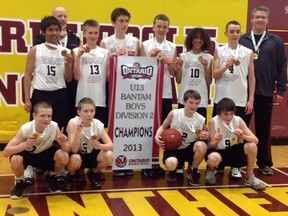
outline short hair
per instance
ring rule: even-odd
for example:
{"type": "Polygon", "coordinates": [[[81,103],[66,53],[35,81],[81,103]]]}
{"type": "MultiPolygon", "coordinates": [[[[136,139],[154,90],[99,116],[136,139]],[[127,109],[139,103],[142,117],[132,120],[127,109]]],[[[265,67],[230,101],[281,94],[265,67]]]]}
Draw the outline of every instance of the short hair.
{"type": "Polygon", "coordinates": [[[202,51],[206,51],[209,50],[211,44],[211,40],[210,36],[206,30],[202,28],[198,27],[197,28],[193,28],[188,34],[186,37],[185,42],[185,46],[188,52],[189,51],[193,49],[193,39],[200,37],[201,40],[203,40],[203,46],[201,48],[202,51]]]}
{"type": "Polygon", "coordinates": [[[168,18],[169,17],[164,14],[159,14],[154,18],[153,23],[154,26],[157,20],[168,21],[168,25],[170,25],[170,19],[168,18]]]}
{"type": "Polygon", "coordinates": [[[37,102],[34,106],[33,109],[33,113],[37,114],[39,111],[39,109],[43,108],[48,109],[52,109],[53,111],[51,104],[45,101],[39,101],[41,102],[37,102]]]}
{"type": "Polygon", "coordinates": [[[233,100],[229,98],[224,98],[220,100],[217,104],[217,114],[219,115],[222,113],[220,112],[226,111],[230,112],[231,111],[235,113],[236,113],[236,106],[233,100]]]}
{"type": "Polygon", "coordinates": [[[240,23],[238,21],[232,20],[234,21],[229,21],[226,25],[225,29],[227,32],[227,30],[230,24],[231,25],[239,25],[241,27],[240,23]]]}
{"type": "Polygon", "coordinates": [[[99,27],[99,23],[97,21],[92,19],[90,19],[86,20],[83,24],[83,31],[85,31],[85,27],[99,27]]]}
{"type": "Polygon", "coordinates": [[[261,6],[256,6],[256,7],[252,9],[251,15],[254,16],[257,11],[262,11],[267,13],[267,16],[271,15],[270,14],[270,10],[267,6],[263,5],[259,5],[261,6]]]}
{"type": "Polygon", "coordinates": [[[201,100],[201,96],[197,91],[193,90],[190,89],[190,90],[185,91],[183,98],[183,99],[185,103],[188,99],[193,98],[196,100],[201,100]]]}
{"type": "Polygon", "coordinates": [[[95,102],[90,98],[86,97],[84,98],[82,98],[78,103],[78,110],[81,110],[82,109],[84,104],[90,104],[94,106],[95,109],[96,107],[95,102]]]}
{"type": "Polygon", "coordinates": [[[112,11],[111,16],[111,20],[112,22],[116,22],[116,20],[119,16],[123,15],[124,16],[128,16],[128,17],[130,21],[131,16],[127,9],[123,8],[116,8],[112,11]]]}
{"type": "Polygon", "coordinates": [[[52,25],[55,25],[60,28],[58,29],[61,30],[61,24],[58,19],[53,16],[48,16],[44,17],[41,21],[40,26],[41,31],[45,32],[48,27],[52,25]]]}

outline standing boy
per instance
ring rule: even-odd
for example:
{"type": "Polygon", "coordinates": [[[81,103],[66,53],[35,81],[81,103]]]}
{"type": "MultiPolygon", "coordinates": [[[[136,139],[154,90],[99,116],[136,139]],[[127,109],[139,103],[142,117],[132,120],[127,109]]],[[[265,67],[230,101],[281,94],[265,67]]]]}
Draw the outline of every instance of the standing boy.
{"type": "Polygon", "coordinates": [[[202,161],[205,155],[207,148],[206,143],[203,141],[208,139],[208,130],[205,124],[205,118],[201,115],[196,112],[197,109],[200,103],[201,97],[199,93],[193,90],[188,90],[184,93],[183,100],[184,108],[176,110],[172,110],[168,115],[161,126],[159,127],[155,136],[155,140],[159,147],[164,149],[163,158],[163,162],[168,170],[167,180],[171,181],[175,181],[177,179],[176,174],[176,170],[178,163],[182,163],[187,162],[192,165],[187,169],[187,177],[189,180],[189,184],[193,186],[200,186],[199,179],[198,166],[202,161]],[[165,150],[165,143],[161,139],[161,135],[165,129],[169,127],[169,126],[179,131],[182,135],[182,143],[180,147],[175,151],[171,151],[165,150]],[[200,136],[203,140],[200,140],[199,139],[200,136]]]}
{"type": "MultiPolygon", "coordinates": [[[[171,76],[174,77],[175,73],[174,63],[176,62],[176,56],[177,54],[176,49],[176,45],[171,42],[166,40],[166,36],[169,30],[170,21],[168,17],[163,14],[159,14],[154,18],[153,25],[153,30],[154,34],[155,34],[153,38],[143,42],[141,47],[140,54],[141,56],[156,57],[164,63],[163,91],[162,100],[162,115],[161,120],[162,123],[172,109],[172,89],[171,76]]],[[[165,173],[163,169],[159,165],[159,152],[156,150],[155,154],[153,149],[153,159],[152,166],[154,166],[154,169],[145,169],[141,171],[145,176],[152,177],[158,175],[164,175],[165,173]]],[[[158,146],[153,146],[153,148],[157,148],[158,151],[158,146]]]]}
{"type": "Polygon", "coordinates": [[[223,167],[227,166],[238,167],[246,166],[246,179],[244,184],[258,190],[263,190],[267,187],[253,175],[253,170],[256,160],[258,139],[256,137],[247,126],[241,117],[234,115],[236,111],[235,103],[230,98],[223,98],[218,102],[217,109],[217,116],[214,116],[209,122],[209,148],[207,152],[206,160],[208,165],[207,169],[206,180],[206,184],[216,184],[216,177],[215,179],[216,168],[220,163],[223,167]]]}
{"type": "Polygon", "coordinates": [[[16,135],[7,145],[3,151],[3,155],[6,157],[10,157],[11,168],[15,176],[16,184],[11,193],[11,199],[18,199],[22,197],[27,185],[24,180],[24,170],[28,165],[32,165],[34,167],[45,170],[52,171],[45,174],[45,179],[49,184],[49,189],[51,193],[61,192],[61,189],[57,182],[55,175],[59,170],[65,167],[69,160],[68,152],[71,150],[67,142],[67,138],[63,133],[64,127],[60,131],[56,122],[52,121],[52,109],[51,105],[45,102],[40,102],[34,105],[33,120],[23,125],[16,135]],[[55,139],[56,140],[59,146],[53,145],[55,139]]]}

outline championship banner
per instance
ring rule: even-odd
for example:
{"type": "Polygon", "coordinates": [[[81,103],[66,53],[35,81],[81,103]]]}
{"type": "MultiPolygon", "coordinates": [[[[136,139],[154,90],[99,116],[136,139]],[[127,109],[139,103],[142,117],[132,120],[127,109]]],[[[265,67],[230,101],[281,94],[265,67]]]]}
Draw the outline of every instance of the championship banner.
{"type": "Polygon", "coordinates": [[[112,166],[113,170],[126,169],[146,169],[152,167],[152,151],[154,139],[154,133],[161,124],[161,109],[163,85],[163,64],[157,62],[157,58],[143,57],[120,56],[112,59],[110,66],[109,99],[109,121],[108,125],[110,138],[113,140],[114,148],[115,161],[112,166]]]}

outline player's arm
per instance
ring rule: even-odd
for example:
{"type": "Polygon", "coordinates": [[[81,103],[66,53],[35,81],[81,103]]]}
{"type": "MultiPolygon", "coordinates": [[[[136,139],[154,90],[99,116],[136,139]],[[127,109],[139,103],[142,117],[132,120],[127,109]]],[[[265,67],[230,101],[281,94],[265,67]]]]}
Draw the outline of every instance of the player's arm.
{"type": "Polygon", "coordinates": [[[172,59],[170,60],[172,60],[171,63],[167,64],[169,69],[170,75],[174,77],[176,76],[175,64],[177,59],[177,52],[176,49],[172,59]]]}
{"type": "Polygon", "coordinates": [[[106,60],[106,81],[109,81],[110,69],[110,53],[108,52],[106,60]]]}
{"type": "Polygon", "coordinates": [[[138,39],[137,41],[136,45],[137,43],[136,47],[136,51],[135,56],[140,56],[140,42],[138,39]]]}
{"type": "Polygon", "coordinates": [[[106,48],[103,38],[100,43],[100,47],[104,48],[105,50],[106,48]]]}
{"type": "Polygon", "coordinates": [[[3,151],[3,156],[5,157],[9,157],[12,155],[16,154],[25,150],[25,149],[32,148],[34,145],[35,147],[36,139],[35,137],[31,137],[26,140],[24,139],[23,134],[21,129],[20,129],[12,140],[8,143],[3,151]]]}
{"type": "Polygon", "coordinates": [[[218,52],[218,51],[217,47],[214,52],[214,67],[213,78],[216,80],[222,77],[226,70],[234,64],[231,64],[231,63],[227,61],[227,62],[224,67],[221,68],[220,65],[220,60],[218,52]]]}
{"type": "Polygon", "coordinates": [[[249,97],[246,105],[245,110],[246,115],[248,115],[252,113],[254,108],[253,109],[254,99],[255,88],[256,82],[254,68],[254,56],[252,51],[251,54],[248,69],[248,77],[249,93],[249,97]]]}
{"type": "Polygon", "coordinates": [[[65,79],[67,82],[71,82],[73,78],[73,55],[70,51],[70,53],[67,53],[64,57],[65,71],[64,75],[65,79]]]}
{"type": "Polygon", "coordinates": [[[145,49],[143,45],[143,43],[140,49],[140,56],[147,56],[146,53],[145,49]]]}
{"type": "Polygon", "coordinates": [[[212,64],[213,60],[211,58],[211,60],[207,67],[204,67],[205,74],[205,78],[208,89],[212,81],[212,64]]]}
{"type": "Polygon", "coordinates": [[[64,133],[63,135],[64,127],[61,128],[61,131],[57,126],[56,136],[56,140],[57,142],[60,146],[62,150],[67,152],[68,154],[70,151],[70,145],[67,143],[68,139],[66,135],[64,133]]]}
{"type": "Polygon", "coordinates": [[[27,56],[25,73],[24,76],[24,95],[25,105],[24,107],[27,112],[31,112],[32,108],[32,104],[30,98],[31,84],[33,73],[35,68],[35,64],[36,46],[32,47],[27,56]]]}
{"type": "Polygon", "coordinates": [[[243,139],[247,142],[255,142],[253,143],[258,144],[258,139],[253,133],[247,126],[245,122],[244,123],[243,119],[240,119],[240,123],[239,127],[243,132],[243,139]]]}
{"type": "Polygon", "coordinates": [[[176,58],[175,65],[175,73],[176,81],[179,85],[181,83],[182,77],[182,69],[184,62],[181,58],[181,54],[180,57],[176,58]]]}
{"type": "Polygon", "coordinates": [[[100,150],[108,151],[109,150],[113,151],[113,146],[114,146],[112,141],[107,133],[104,128],[103,128],[100,135],[102,142],[103,140],[103,145],[101,142],[100,145],[100,150]]]}
{"type": "Polygon", "coordinates": [[[83,121],[81,127],[81,121],[79,117],[79,119],[80,121],[75,125],[74,121],[71,119],[68,123],[67,128],[68,138],[70,146],[70,149],[72,153],[77,153],[79,151],[80,147],[81,129],[82,131],[83,125],[83,121]]]}
{"type": "Polygon", "coordinates": [[[208,122],[209,132],[209,148],[216,148],[222,140],[223,137],[219,129],[218,129],[217,133],[215,127],[215,123],[213,119],[212,119],[208,122]]]}

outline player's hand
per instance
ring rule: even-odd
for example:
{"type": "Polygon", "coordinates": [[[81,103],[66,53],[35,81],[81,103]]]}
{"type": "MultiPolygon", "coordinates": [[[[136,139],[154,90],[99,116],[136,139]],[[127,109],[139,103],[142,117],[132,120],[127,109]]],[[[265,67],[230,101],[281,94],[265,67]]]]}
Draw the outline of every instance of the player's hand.
{"type": "Polygon", "coordinates": [[[247,101],[245,108],[245,115],[248,115],[252,113],[253,111],[254,106],[252,101],[247,101]]]}
{"type": "Polygon", "coordinates": [[[200,140],[208,140],[209,138],[209,131],[204,131],[202,130],[199,135],[200,140]]]}
{"type": "Polygon", "coordinates": [[[79,117],[76,123],[76,127],[78,132],[81,132],[84,126],[83,124],[84,124],[82,119],[79,117]]]}
{"type": "Polygon", "coordinates": [[[279,103],[280,104],[283,100],[284,98],[282,96],[275,94],[273,99],[273,103],[279,103]]]}
{"type": "Polygon", "coordinates": [[[157,136],[156,134],[155,139],[155,140],[158,146],[163,149],[165,148],[165,144],[163,140],[162,142],[162,137],[161,136],[157,136]]]}
{"type": "Polygon", "coordinates": [[[65,53],[64,60],[65,65],[70,64],[72,64],[73,60],[73,57],[71,53],[67,53],[66,55],[65,53]]]}
{"type": "Polygon", "coordinates": [[[229,68],[232,66],[233,66],[234,62],[234,60],[235,59],[231,58],[227,60],[226,63],[226,67],[229,68]]]}
{"type": "Polygon", "coordinates": [[[244,138],[244,134],[242,130],[239,128],[236,129],[232,132],[237,136],[238,136],[239,139],[243,139],[244,138]]]}
{"type": "Polygon", "coordinates": [[[172,65],[173,61],[173,59],[169,56],[165,56],[165,58],[164,56],[162,60],[161,60],[163,63],[168,65],[172,65]]]}
{"type": "Polygon", "coordinates": [[[128,56],[129,52],[129,49],[127,48],[122,48],[118,51],[117,52],[117,56],[128,56]]]}
{"type": "Polygon", "coordinates": [[[175,67],[176,71],[180,71],[182,68],[183,64],[183,60],[179,57],[178,56],[176,60],[175,67]]]}
{"type": "Polygon", "coordinates": [[[25,145],[25,149],[29,149],[34,147],[36,144],[37,138],[36,137],[32,135],[33,136],[28,137],[27,141],[23,143],[25,145]]]}
{"type": "Polygon", "coordinates": [[[150,50],[149,53],[150,57],[156,57],[158,54],[159,53],[162,51],[158,48],[154,48],[150,50]]]}
{"type": "Polygon", "coordinates": [[[222,141],[223,137],[222,133],[221,132],[219,127],[218,130],[215,134],[215,140],[218,144],[219,143],[222,141]]]}
{"type": "Polygon", "coordinates": [[[94,149],[97,150],[101,150],[101,144],[98,140],[94,139],[91,139],[90,142],[94,149]]]}
{"type": "Polygon", "coordinates": [[[29,101],[25,101],[24,108],[27,112],[31,112],[32,110],[32,104],[30,100],[29,101]]]}
{"type": "Polygon", "coordinates": [[[68,140],[67,136],[63,133],[64,131],[64,127],[62,127],[60,131],[60,133],[57,138],[57,141],[61,146],[66,144],[67,140],[68,140]]]}
{"type": "Polygon", "coordinates": [[[200,61],[203,66],[204,70],[207,70],[208,66],[208,60],[204,58],[203,59],[202,57],[200,61]]]}

